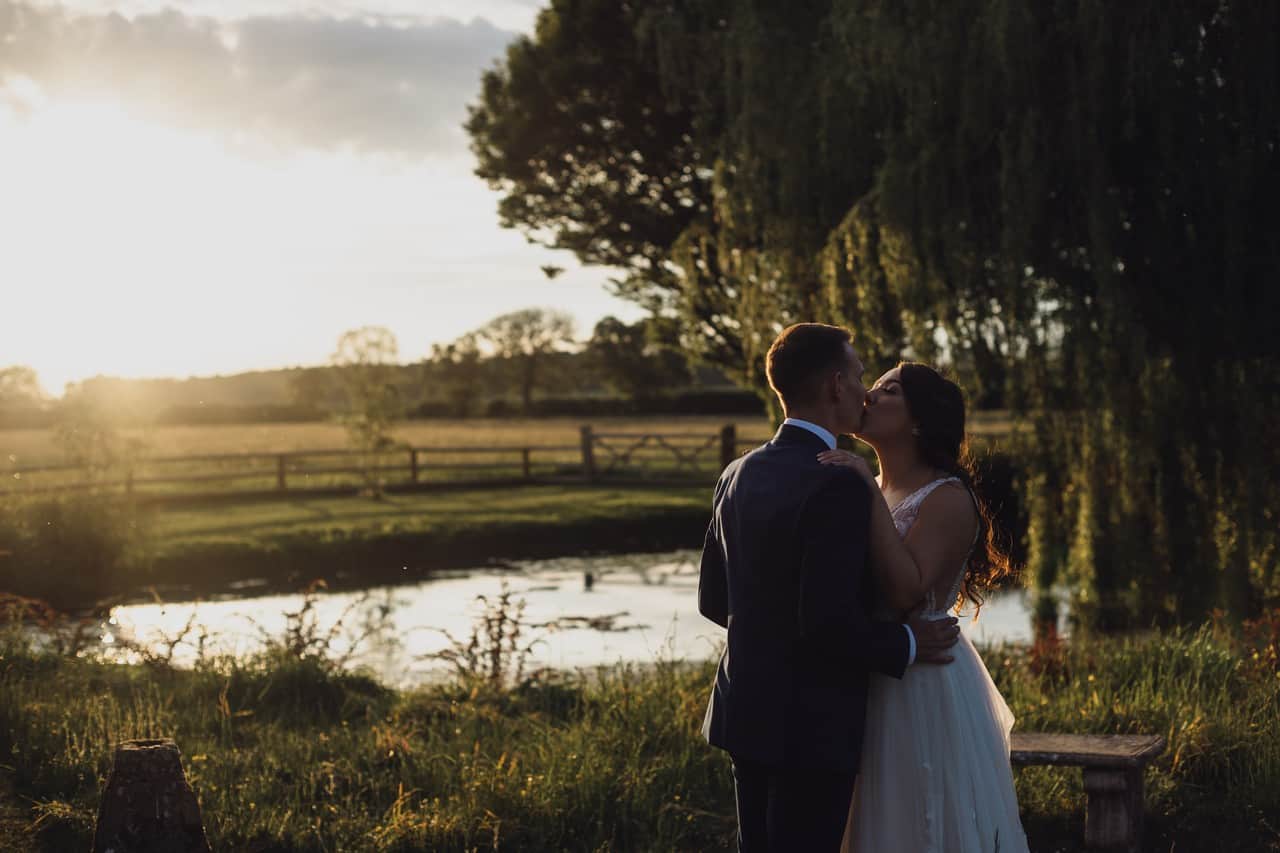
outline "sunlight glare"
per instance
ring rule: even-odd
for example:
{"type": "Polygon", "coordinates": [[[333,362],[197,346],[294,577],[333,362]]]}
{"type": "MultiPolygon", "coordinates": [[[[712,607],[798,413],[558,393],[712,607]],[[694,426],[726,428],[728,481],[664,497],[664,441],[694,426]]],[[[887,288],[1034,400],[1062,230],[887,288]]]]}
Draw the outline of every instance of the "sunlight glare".
{"type": "Polygon", "coordinates": [[[0,233],[0,280],[13,318],[0,337],[0,365],[30,364],[47,390],[60,395],[66,382],[100,374],[128,377],[178,377],[324,363],[341,332],[362,325],[387,325],[399,337],[405,358],[423,358],[433,341],[454,339],[506,308],[571,302],[585,331],[606,311],[632,319],[640,310],[621,303],[599,288],[600,273],[585,270],[561,254],[529,246],[519,233],[495,227],[496,198],[462,161],[441,159],[410,162],[345,151],[263,151],[228,136],[159,126],[139,120],[117,104],[42,100],[39,91],[26,91],[19,109],[0,107],[0,233]],[[567,272],[550,283],[537,269],[542,262],[567,265],[567,272]]]}
{"type": "Polygon", "coordinates": [[[26,119],[7,118],[0,126],[0,184],[7,188],[0,206],[0,228],[9,247],[1,263],[5,280],[17,286],[20,314],[33,320],[12,331],[20,338],[37,334],[57,339],[61,358],[40,365],[48,387],[55,391],[87,358],[103,360],[117,370],[146,374],[184,370],[180,353],[194,354],[192,348],[169,348],[165,359],[157,359],[157,344],[177,344],[187,337],[181,309],[199,310],[203,323],[240,308],[229,293],[252,283],[243,272],[269,269],[269,205],[245,203],[243,177],[216,141],[139,123],[111,104],[59,103],[37,110],[26,119]]]}

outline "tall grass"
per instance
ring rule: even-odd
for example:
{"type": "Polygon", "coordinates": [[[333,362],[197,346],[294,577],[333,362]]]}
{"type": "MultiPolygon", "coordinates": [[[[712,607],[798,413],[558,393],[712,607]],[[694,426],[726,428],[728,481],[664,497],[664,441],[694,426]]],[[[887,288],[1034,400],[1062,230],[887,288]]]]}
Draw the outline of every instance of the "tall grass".
{"type": "Polygon", "coordinates": [[[182,746],[188,778],[198,793],[211,841],[217,849],[325,850],[600,849],[702,849],[723,845],[729,826],[723,763],[688,730],[705,700],[706,669],[667,662],[564,677],[545,672],[509,690],[480,670],[449,683],[397,694],[358,674],[347,673],[322,655],[302,652],[316,645],[293,636],[252,660],[206,659],[192,671],[108,664],[90,659],[41,654],[11,633],[0,656],[0,753],[29,814],[30,847],[49,850],[87,844],[113,742],[126,737],[171,736],[182,746]]]}
{"type": "MultiPolygon", "coordinates": [[[[1139,733],[1164,735],[1169,748],[1147,772],[1147,850],[1208,850],[1228,843],[1236,850],[1280,850],[1280,668],[1276,655],[1276,620],[1254,622],[1252,632],[1244,639],[1216,625],[1120,638],[1103,636],[1047,647],[988,651],[986,657],[994,679],[1017,716],[1016,730],[1091,733],[1139,733]]],[[[1062,818],[1083,813],[1085,803],[1079,770],[1028,768],[1018,774],[1019,799],[1029,833],[1038,834],[1045,850],[1079,828],[1062,818]]]]}
{"type": "MultiPolygon", "coordinates": [[[[0,843],[49,850],[86,846],[113,742],[124,737],[176,737],[215,848],[239,850],[702,850],[727,848],[733,833],[733,796],[727,760],[697,735],[713,665],[668,661],[574,673],[539,673],[520,679],[491,678],[483,655],[450,682],[399,693],[337,666],[317,645],[297,636],[250,660],[204,660],[193,670],[111,665],[91,659],[41,654],[12,634],[0,649],[0,781],[7,776],[19,799],[29,833],[0,843]]],[[[989,649],[987,662],[1025,730],[1161,733],[1170,739],[1169,751],[1148,771],[1148,851],[1198,850],[1271,851],[1280,849],[1275,816],[1280,810],[1280,678],[1266,639],[1249,643],[1208,626],[1199,630],[1124,639],[1090,639],[1059,647],[989,649]]],[[[1035,851],[1082,850],[1083,803],[1078,770],[1019,770],[1017,782],[1024,821],[1035,851]]]]}

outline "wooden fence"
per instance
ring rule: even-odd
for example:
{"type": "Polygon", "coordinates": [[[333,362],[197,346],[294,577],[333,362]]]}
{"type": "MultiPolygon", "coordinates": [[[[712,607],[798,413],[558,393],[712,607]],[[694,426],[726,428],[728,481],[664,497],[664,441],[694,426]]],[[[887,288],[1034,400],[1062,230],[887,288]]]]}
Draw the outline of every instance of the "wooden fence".
{"type": "Polygon", "coordinates": [[[479,485],[497,482],[562,482],[567,483],[683,481],[711,480],[742,451],[765,440],[740,438],[731,423],[716,432],[598,432],[588,424],[581,427],[577,444],[445,446],[400,447],[378,452],[338,449],[284,452],[151,457],[97,471],[66,465],[14,467],[4,471],[0,494],[51,494],[102,489],[123,491],[141,498],[158,499],[316,492],[345,492],[373,486],[392,491],[447,485],[479,485]]]}

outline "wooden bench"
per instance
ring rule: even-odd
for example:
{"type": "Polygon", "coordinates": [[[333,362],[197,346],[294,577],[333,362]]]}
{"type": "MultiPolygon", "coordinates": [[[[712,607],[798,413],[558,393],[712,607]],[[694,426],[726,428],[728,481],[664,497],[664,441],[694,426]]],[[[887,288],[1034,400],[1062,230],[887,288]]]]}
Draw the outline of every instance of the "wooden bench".
{"type": "Polygon", "coordinates": [[[1143,735],[1091,735],[1028,733],[1013,733],[1011,747],[1011,761],[1014,766],[1045,765],[1083,767],[1083,786],[1087,796],[1085,831],[1085,842],[1088,849],[1140,851],[1144,805],[1143,777],[1145,766],[1164,751],[1166,744],[1164,737],[1143,735]]]}

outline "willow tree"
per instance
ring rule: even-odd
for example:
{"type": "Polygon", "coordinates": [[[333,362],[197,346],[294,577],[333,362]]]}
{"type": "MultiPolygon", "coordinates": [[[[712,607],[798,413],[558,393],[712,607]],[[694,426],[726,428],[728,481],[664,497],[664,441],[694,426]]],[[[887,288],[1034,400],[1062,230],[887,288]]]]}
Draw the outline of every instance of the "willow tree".
{"type": "Polygon", "coordinates": [[[470,125],[482,174],[504,193],[503,220],[537,238],[624,271],[624,292],[682,320],[686,338],[745,381],[763,389],[762,351],[778,328],[799,318],[849,323],[873,364],[905,354],[950,362],[979,400],[1007,399],[1032,426],[1019,448],[1033,577],[1043,590],[1061,578],[1072,586],[1077,614],[1104,626],[1197,618],[1219,605],[1240,616],[1280,593],[1276,506],[1280,506],[1280,376],[1274,339],[1280,308],[1280,239],[1272,203],[1279,193],[1280,8],[1270,3],[1067,0],[802,0],[784,5],[745,0],[670,0],[643,4],[553,0],[532,39],[518,41],[490,76],[470,125]]]}
{"type": "Polygon", "coordinates": [[[703,142],[704,156],[718,163],[713,196],[722,202],[711,235],[719,251],[776,274],[789,302],[855,326],[871,354],[902,351],[968,364],[989,392],[1006,393],[1034,426],[1021,447],[1033,574],[1043,588],[1062,577],[1070,583],[1079,615],[1104,626],[1199,617],[1218,605],[1244,615],[1280,592],[1275,507],[1280,504],[1280,368],[1276,355],[1280,254],[1274,199],[1280,194],[1279,6],[1263,4],[999,0],[810,0],[781,10],[749,0],[693,0],[663,9],[670,85],[686,84],[721,98],[722,128],[703,142]]]}

